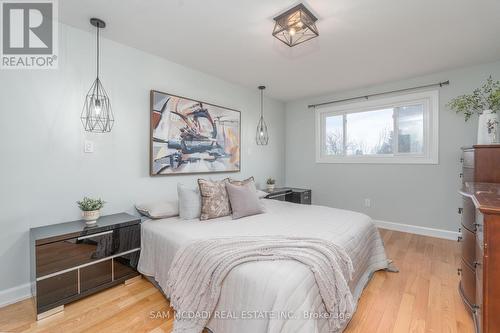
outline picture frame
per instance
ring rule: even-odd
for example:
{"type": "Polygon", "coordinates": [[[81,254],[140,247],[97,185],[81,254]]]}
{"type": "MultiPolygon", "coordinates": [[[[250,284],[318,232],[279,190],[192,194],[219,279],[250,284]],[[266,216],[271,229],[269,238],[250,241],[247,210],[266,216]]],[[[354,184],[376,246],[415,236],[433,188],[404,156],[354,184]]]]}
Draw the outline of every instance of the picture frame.
{"type": "Polygon", "coordinates": [[[232,173],[241,171],[241,111],[189,98],[155,90],[150,90],[150,149],[149,160],[150,176],[161,176],[216,173],[232,173]]]}

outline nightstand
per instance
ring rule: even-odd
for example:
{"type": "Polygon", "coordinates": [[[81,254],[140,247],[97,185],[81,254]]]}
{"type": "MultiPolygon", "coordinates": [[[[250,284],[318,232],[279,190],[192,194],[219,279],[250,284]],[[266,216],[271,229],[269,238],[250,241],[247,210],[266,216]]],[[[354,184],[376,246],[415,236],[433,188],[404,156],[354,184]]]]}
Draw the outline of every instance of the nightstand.
{"type": "Polygon", "coordinates": [[[272,199],[281,201],[285,201],[292,202],[300,204],[306,204],[310,205],[312,201],[312,191],[309,189],[292,188],[288,187],[282,188],[277,188],[272,191],[265,191],[269,193],[266,197],[268,199],[272,199]]]}
{"type": "Polygon", "coordinates": [[[99,291],[140,276],[136,269],[139,258],[141,243],[140,218],[124,213],[99,217],[95,226],[89,227],[85,225],[85,221],[81,220],[39,227],[30,229],[31,265],[31,273],[32,291],[35,296],[37,320],[63,310],[65,304],[76,300],[99,291]]]}

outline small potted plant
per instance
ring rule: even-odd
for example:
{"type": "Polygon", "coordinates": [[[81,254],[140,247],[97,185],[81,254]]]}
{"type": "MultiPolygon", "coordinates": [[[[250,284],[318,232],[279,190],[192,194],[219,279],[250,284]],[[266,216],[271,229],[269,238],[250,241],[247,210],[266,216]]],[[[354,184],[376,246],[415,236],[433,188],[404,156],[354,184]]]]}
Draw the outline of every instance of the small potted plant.
{"type": "Polygon", "coordinates": [[[105,202],[99,198],[96,199],[85,197],[80,201],[76,201],[82,213],[82,217],[86,222],[87,225],[94,225],[100,216],[100,209],[104,206],[105,202]]]}
{"type": "Polygon", "coordinates": [[[490,76],[482,87],[476,89],[470,94],[459,96],[453,99],[448,103],[448,107],[457,113],[463,113],[466,121],[467,121],[475,114],[479,114],[478,135],[477,144],[489,144],[493,142],[493,137],[491,129],[488,128],[488,123],[494,124],[498,119],[498,115],[500,112],[500,81],[494,81],[492,77],[490,76]]]}
{"type": "Polygon", "coordinates": [[[267,186],[267,190],[270,192],[274,191],[275,187],[275,179],[271,178],[268,178],[266,182],[267,186]]]}

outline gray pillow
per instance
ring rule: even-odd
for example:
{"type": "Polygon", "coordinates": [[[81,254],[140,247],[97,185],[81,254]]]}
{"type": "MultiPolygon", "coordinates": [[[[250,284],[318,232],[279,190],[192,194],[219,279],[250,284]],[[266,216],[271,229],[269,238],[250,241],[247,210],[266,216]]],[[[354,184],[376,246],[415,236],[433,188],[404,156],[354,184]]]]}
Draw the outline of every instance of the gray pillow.
{"type": "Polygon", "coordinates": [[[200,217],[201,207],[201,196],[198,188],[190,188],[182,184],[178,184],[177,189],[178,193],[179,207],[179,215],[181,219],[189,219],[187,220],[198,218],[200,217]]]}
{"type": "Polygon", "coordinates": [[[155,202],[149,202],[137,204],[135,206],[138,212],[143,215],[153,219],[158,219],[172,217],[179,215],[178,201],[157,201],[155,202]]]}
{"type": "Polygon", "coordinates": [[[226,189],[228,194],[232,209],[232,215],[233,219],[237,219],[242,217],[254,215],[259,214],[264,212],[263,206],[259,198],[258,198],[254,182],[253,181],[247,183],[243,185],[235,185],[230,183],[226,183],[226,189]]]}

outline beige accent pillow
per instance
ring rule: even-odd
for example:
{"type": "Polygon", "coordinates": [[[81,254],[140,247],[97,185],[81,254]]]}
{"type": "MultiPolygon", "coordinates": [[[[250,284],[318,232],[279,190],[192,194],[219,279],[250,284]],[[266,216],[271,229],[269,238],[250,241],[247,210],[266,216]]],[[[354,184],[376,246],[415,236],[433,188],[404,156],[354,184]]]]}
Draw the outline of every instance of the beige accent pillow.
{"type": "Polygon", "coordinates": [[[240,185],[238,186],[244,185],[250,182],[254,182],[254,178],[253,176],[243,180],[241,180],[229,179],[229,182],[234,185],[240,185]]]}
{"type": "Polygon", "coordinates": [[[226,183],[226,187],[230,201],[232,209],[232,215],[233,219],[236,219],[244,217],[263,213],[264,209],[261,201],[258,197],[254,182],[252,181],[242,185],[237,185],[229,183],[226,183]]]}
{"type": "Polygon", "coordinates": [[[228,178],[221,181],[211,181],[202,179],[198,179],[198,183],[201,196],[201,211],[200,220],[206,220],[231,215],[231,210],[229,200],[225,184],[228,182],[228,178]]]}

